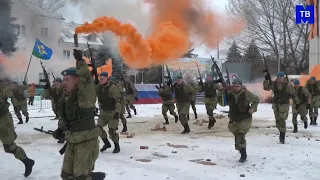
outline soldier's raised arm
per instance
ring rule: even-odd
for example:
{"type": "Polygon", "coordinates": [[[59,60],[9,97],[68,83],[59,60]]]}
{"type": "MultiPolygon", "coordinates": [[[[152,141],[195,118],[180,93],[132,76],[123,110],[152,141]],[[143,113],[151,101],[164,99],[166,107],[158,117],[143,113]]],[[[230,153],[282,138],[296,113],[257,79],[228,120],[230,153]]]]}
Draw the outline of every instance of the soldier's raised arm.
{"type": "Polygon", "coordinates": [[[96,91],[95,87],[94,80],[91,73],[88,68],[88,66],[86,62],[82,60],[83,61],[77,61],[76,66],[76,74],[80,77],[79,88],[78,103],[79,107],[84,108],[86,108],[95,107],[96,99],[96,91]]]}
{"type": "Polygon", "coordinates": [[[246,97],[247,101],[251,104],[251,110],[252,108],[255,113],[257,110],[258,105],[260,100],[259,100],[258,96],[255,95],[251,92],[247,90],[246,91],[246,97]]]}
{"type": "Polygon", "coordinates": [[[271,84],[270,84],[268,80],[264,80],[263,83],[263,88],[265,91],[269,91],[272,90],[273,80],[271,84]]]}
{"type": "Polygon", "coordinates": [[[290,96],[292,97],[294,105],[295,104],[300,104],[300,101],[294,88],[292,84],[288,83],[287,91],[290,96]]]}

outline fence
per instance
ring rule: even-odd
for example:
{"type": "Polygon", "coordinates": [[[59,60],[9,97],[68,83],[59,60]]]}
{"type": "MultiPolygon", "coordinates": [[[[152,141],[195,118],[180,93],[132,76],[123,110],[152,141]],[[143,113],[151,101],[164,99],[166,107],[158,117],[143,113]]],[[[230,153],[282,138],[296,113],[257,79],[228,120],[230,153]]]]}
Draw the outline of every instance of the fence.
{"type": "MultiPolygon", "coordinates": [[[[31,99],[27,98],[28,108],[28,110],[38,110],[38,112],[39,112],[43,111],[47,109],[51,109],[52,108],[51,101],[52,100],[45,100],[41,98],[41,95],[36,95],[38,96],[34,96],[34,100],[32,106],[29,100],[31,99]]],[[[14,108],[10,100],[9,101],[11,104],[9,108],[10,112],[14,112],[14,108]]]]}

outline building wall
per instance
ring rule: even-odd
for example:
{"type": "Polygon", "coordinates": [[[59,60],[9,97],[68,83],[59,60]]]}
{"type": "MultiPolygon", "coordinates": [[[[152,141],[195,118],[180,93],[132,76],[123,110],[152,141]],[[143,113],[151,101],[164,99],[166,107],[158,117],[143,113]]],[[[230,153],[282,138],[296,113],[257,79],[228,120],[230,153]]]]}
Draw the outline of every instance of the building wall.
{"type": "Polygon", "coordinates": [[[310,73],[314,65],[320,64],[320,60],[319,55],[320,54],[319,50],[320,46],[318,45],[320,45],[319,36],[317,36],[317,37],[309,41],[309,71],[310,73]]]}

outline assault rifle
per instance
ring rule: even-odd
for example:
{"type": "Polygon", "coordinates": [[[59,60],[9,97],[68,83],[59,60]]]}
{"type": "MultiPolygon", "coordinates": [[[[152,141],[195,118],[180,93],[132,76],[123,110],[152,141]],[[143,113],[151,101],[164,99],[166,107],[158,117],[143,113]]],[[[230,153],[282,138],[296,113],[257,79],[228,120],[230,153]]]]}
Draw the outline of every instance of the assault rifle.
{"type": "MultiPolygon", "coordinates": [[[[54,131],[50,130],[47,131],[43,130],[43,126],[40,127],[42,128],[34,128],[34,130],[39,131],[39,132],[51,135],[55,134],[54,133],[54,131]]],[[[65,144],[59,151],[59,152],[62,156],[65,152],[66,148],[66,145],[67,147],[66,143],[65,144]]]]}
{"type": "Polygon", "coordinates": [[[168,76],[164,77],[168,79],[168,85],[171,86],[172,86],[173,81],[172,80],[171,76],[170,71],[167,65],[165,65],[166,67],[167,75],[168,76]]]}
{"type": "Polygon", "coordinates": [[[197,61],[196,64],[198,71],[200,81],[200,85],[203,86],[203,82],[202,77],[200,70],[198,66],[198,65],[197,61]]]}
{"type": "Polygon", "coordinates": [[[51,85],[48,73],[47,72],[43,65],[43,62],[40,61],[41,66],[43,70],[43,73],[45,77],[45,79],[40,79],[40,82],[43,82],[50,85],[48,86],[51,87],[51,85]]]}
{"type": "Polygon", "coordinates": [[[272,81],[268,68],[267,61],[263,53],[262,52],[262,56],[264,61],[265,70],[264,68],[263,73],[266,73],[268,75],[268,79],[269,85],[272,85],[272,81]]]}
{"type": "Polygon", "coordinates": [[[227,81],[226,82],[229,87],[231,85],[230,78],[228,70],[226,63],[225,62],[225,66],[227,77],[227,81]]]}
{"type": "Polygon", "coordinates": [[[223,98],[223,102],[221,103],[226,104],[227,102],[228,86],[225,81],[221,72],[220,69],[217,64],[214,60],[214,58],[210,55],[212,62],[213,60],[213,65],[211,67],[212,76],[214,75],[214,71],[216,72],[219,78],[219,80],[222,84],[222,85],[224,88],[224,96],[221,98],[223,98]]]}
{"type": "Polygon", "coordinates": [[[53,73],[54,72],[51,72],[54,82],[56,79],[53,73]]]}

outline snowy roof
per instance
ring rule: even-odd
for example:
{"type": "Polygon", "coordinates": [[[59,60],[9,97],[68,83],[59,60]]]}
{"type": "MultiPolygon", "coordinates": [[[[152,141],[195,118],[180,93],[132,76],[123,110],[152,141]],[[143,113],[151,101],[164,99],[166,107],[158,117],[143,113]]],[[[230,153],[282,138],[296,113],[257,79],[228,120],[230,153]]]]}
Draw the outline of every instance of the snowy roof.
{"type": "MultiPolygon", "coordinates": [[[[72,43],[74,42],[74,38],[75,28],[80,25],[81,24],[79,24],[72,22],[62,22],[61,29],[61,38],[62,42],[72,43]]],[[[103,38],[101,35],[97,34],[78,34],[78,43],[81,44],[85,44],[88,42],[89,44],[102,45],[104,44],[102,42],[103,38]],[[89,36],[91,35],[95,35],[96,37],[97,38],[90,39],[89,36]]]]}
{"type": "Polygon", "coordinates": [[[34,14],[37,16],[41,16],[43,17],[59,19],[64,20],[63,16],[60,14],[53,12],[47,11],[49,10],[44,9],[33,3],[25,0],[17,0],[20,2],[28,9],[34,14]]]}

